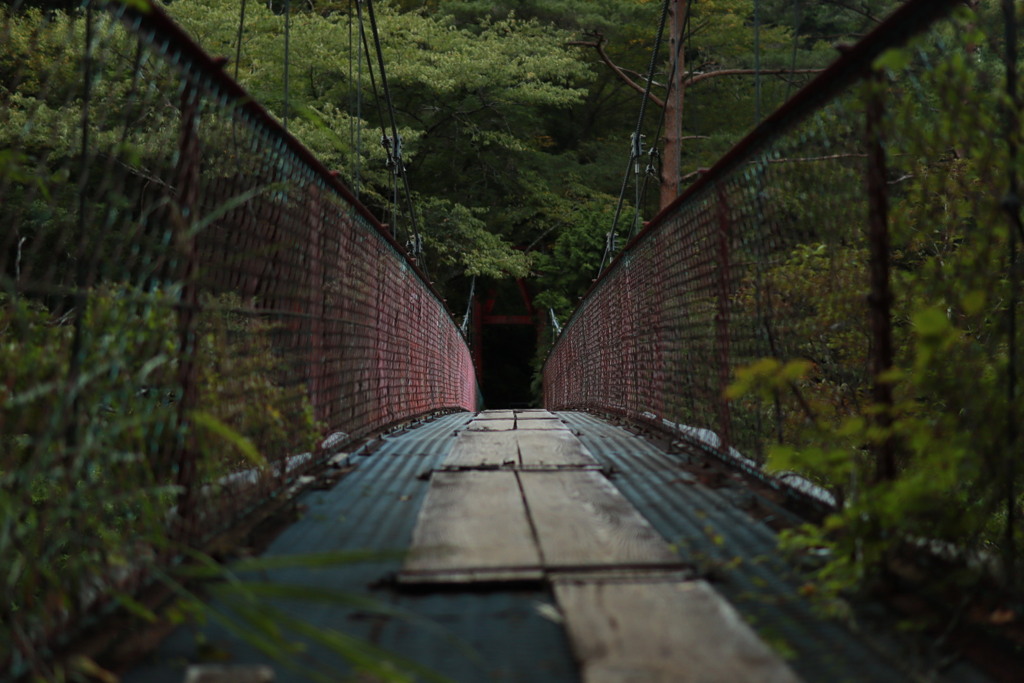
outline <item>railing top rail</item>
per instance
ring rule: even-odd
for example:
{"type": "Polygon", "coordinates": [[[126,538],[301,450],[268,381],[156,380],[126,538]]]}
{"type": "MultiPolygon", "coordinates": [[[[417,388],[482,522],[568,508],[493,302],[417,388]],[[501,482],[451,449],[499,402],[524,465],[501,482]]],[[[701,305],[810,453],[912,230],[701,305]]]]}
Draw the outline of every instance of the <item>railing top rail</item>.
{"type": "Polygon", "coordinates": [[[146,0],[118,1],[109,4],[123,4],[122,17],[140,30],[147,30],[167,38],[167,45],[172,43],[182,58],[195,65],[210,84],[236,102],[237,109],[250,117],[294,154],[327,186],[353,207],[358,214],[384,239],[393,247],[436,299],[442,303],[451,321],[459,327],[447,305],[423,270],[409,256],[408,252],[388,231],[376,216],[301,142],[293,135],[239,83],[224,70],[225,62],[219,61],[207,52],[160,7],[146,0]]]}

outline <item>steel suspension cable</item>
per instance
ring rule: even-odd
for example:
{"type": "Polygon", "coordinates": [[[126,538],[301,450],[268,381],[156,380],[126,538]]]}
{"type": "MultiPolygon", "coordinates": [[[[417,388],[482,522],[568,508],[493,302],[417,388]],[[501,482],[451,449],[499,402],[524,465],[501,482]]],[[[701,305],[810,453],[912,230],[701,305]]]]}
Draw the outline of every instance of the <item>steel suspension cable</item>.
{"type": "Polygon", "coordinates": [[[241,49],[244,32],[244,26],[247,0],[241,0],[240,7],[239,22],[236,39],[236,44],[234,70],[234,79],[238,82],[239,74],[239,69],[241,54],[241,49]]]}
{"type": "MultiPolygon", "coordinates": [[[[238,27],[236,37],[236,42],[234,64],[233,69],[235,82],[239,81],[239,72],[245,21],[245,17],[247,0],[241,0],[238,27]]],[[[238,122],[236,117],[232,117],[231,123],[232,133],[232,148],[237,158],[238,155],[238,132],[237,130],[238,122]]]]}
{"type": "Polygon", "coordinates": [[[760,0],[754,0],[754,43],[755,75],[755,126],[761,122],[762,94],[761,44],[761,4],[760,0]]]}
{"type": "MultiPolygon", "coordinates": [[[[656,145],[661,138],[665,117],[659,118],[657,131],[654,137],[655,141],[648,150],[649,162],[644,174],[642,185],[639,191],[634,213],[633,223],[629,235],[630,239],[638,232],[637,228],[639,223],[640,207],[642,200],[646,197],[647,189],[650,178],[660,176],[659,169],[654,169],[654,159],[659,157],[660,165],[665,161],[660,159],[656,145]]],[[[678,64],[678,54],[684,44],[689,44],[690,19],[693,2],[688,2],[676,48],[677,56],[672,61],[669,77],[667,81],[669,90],[666,94],[665,102],[672,94],[671,89],[675,83],[678,64]]],[[[676,132],[678,140],[681,136],[681,122],[676,132]]],[[[669,160],[669,163],[680,163],[669,160]]],[[[676,95],[680,89],[678,87],[676,95]]],[[[677,149],[682,146],[677,145],[677,149]]]]}
{"type": "Polygon", "coordinates": [[[471,279],[469,295],[468,296],[466,308],[460,328],[460,330],[465,338],[467,332],[475,293],[475,288],[476,276],[474,275],[471,279]]]}
{"type": "Polygon", "coordinates": [[[630,158],[620,191],[612,227],[607,236],[605,251],[599,269],[599,273],[603,271],[615,247],[618,225],[621,215],[624,199],[625,191],[628,184],[630,171],[633,167],[635,162],[634,154],[638,143],[642,138],[642,127],[651,90],[656,62],[661,43],[668,14],[669,0],[664,0],[656,38],[650,57],[646,83],[641,103],[636,127],[631,142],[630,158]]]}
{"type": "MultiPolygon", "coordinates": [[[[360,64],[365,54],[366,63],[381,133],[381,143],[386,155],[386,165],[392,176],[392,189],[395,185],[394,173],[395,163],[389,137],[387,133],[386,119],[378,90],[373,67],[373,60],[370,53],[369,44],[365,30],[365,24],[362,12],[362,6],[363,0],[356,0],[361,49],[360,54],[360,64]]],[[[398,238],[398,227],[397,214],[394,203],[391,204],[392,217],[390,223],[391,234],[398,238]]]]}
{"type": "MultiPolygon", "coordinates": [[[[363,53],[361,42],[355,49],[357,67],[356,68],[354,116],[354,124],[350,123],[350,144],[354,150],[354,183],[353,190],[355,195],[358,200],[361,194],[361,163],[362,141],[362,89],[363,53]]],[[[350,0],[350,4],[348,20],[349,70],[349,82],[353,83],[352,74],[353,52],[353,20],[352,3],[358,4],[360,0],[350,0]]],[[[359,30],[362,35],[361,16],[359,30]]]]}
{"type": "MultiPolygon", "coordinates": [[[[419,256],[422,251],[422,243],[419,231],[413,199],[401,151],[401,140],[398,134],[395,112],[387,80],[379,34],[372,0],[366,0],[381,80],[381,87],[383,91],[390,121],[396,166],[396,172],[401,178],[404,187],[409,213],[409,217],[413,232],[413,245],[412,256],[419,256]]],[[[425,269],[425,263],[419,263],[421,267],[425,269]]]]}
{"type": "Polygon", "coordinates": [[[285,0],[284,48],[284,107],[283,126],[286,132],[288,130],[289,110],[289,97],[290,91],[289,84],[290,62],[290,0],[285,0]]]}
{"type": "MultiPolygon", "coordinates": [[[[804,18],[802,0],[794,0],[793,43],[792,41],[790,71],[795,71],[796,67],[799,31],[802,27],[804,18]]],[[[787,79],[787,86],[785,99],[788,100],[791,94],[793,86],[793,78],[787,79]]]]}
{"type": "Polygon", "coordinates": [[[616,232],[624,201],[624,197],[630,176],[630,172],[633,166],[632,147],[631,143],[631,152],[621,186],[611,229],[606,235],[606,240],[605,249],[599,269],[598,274],[604,271],[611,254],[615,251],[616,232]]]}
{"type": "MultiPolygon", "coordinates": [[[[362,4],[363,0],[356,0],[361,47],[360,58],[365,54],[367,69],[377,110],[378,119],[381,131],[382,139],[388,138],[386,128],[385,117],[378,90],[371,57],[369,50],[369,43],[366,36],[363,16],[362,13],[362,4]]],[[[384,146],[387,153],[389,168],[392,161],[390,147],[384,146]]]]}
{"type": "MultiPolygon", "coordinates": [[[[350,87],[349,94],[349,111],[355,110],[355,104],[356,92],[359,86],[354,86],[354,74],[352,49],[354,33],[353,28],[353,0],[349,0],[349,5],[347,15],[347,36],[348,42],[347,69],[347,81],[350,87]]],[[[359,153],[355,143],[355,122],[351,115],[348,122],[349,133],[350,164],[356,165],[355,159],[350,158],[354,156],[357,160],[359,153]]],[[[358,189],[354,188],[354,192],[358,198],[358,189]]],[[[355,175],[358,176],[358,170],[355,175]]]]}

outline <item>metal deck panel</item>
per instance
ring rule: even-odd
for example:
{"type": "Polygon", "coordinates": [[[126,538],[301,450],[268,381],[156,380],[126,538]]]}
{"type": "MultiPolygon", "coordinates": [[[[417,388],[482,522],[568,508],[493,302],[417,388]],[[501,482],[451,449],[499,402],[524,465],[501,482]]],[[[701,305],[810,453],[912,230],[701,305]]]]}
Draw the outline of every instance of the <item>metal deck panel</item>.
{"type": "MultiPolygon", "coordinates": [[[[817,616],[809,602],[798,593],[801,581],[778,555],[774,531],[736,507],[736,502],[751,494],[726,478],[722,488],[710,488],[694,480],[680,465],[702,458],[701,454],[669,454],[646,439],[586,413],[562,412],[561,416],[603,465],[614,467],[613,482],[667,540],[678,548],[682,560],[693,562],[699,572],[710,576],[716,588],[749,620],[764,640],[792,652],[791,667],[807,681],[905,681],[909,676],[900,663],[889,660],[877,647],[866,642],[838,623],[817,616]]],[[[968,679],[974,672],[963,672],[968,679]]]]}
{"type": "Polygon", "coordinates": [[[464,428],[475,417],[473,413],[462,412],[443,416],[429,421],[414,423],[408,427],[383,436],[375,446],[375,452],[392,455],[435,455],[441,452],[446,454],[451,447],[450,438],[456,431],[464,428]]]}
{"type": "Polygon", "coordinates": [[[719,579],[714,585],[746,615],[754,618],[755,625],[769,642],[781,640],[799,656],[792,664],[797,671],[810,680],[819,680],[822,676],[853,675],[854,680],[905,680],[905,675],[884,667],[875,672],[877,655],[869,650],[861,651],[853,662],[836,665],[837,652],[846,649],[849,637],[842,631],[830,634],[838,641],[823,643],[819,635],[825,623],[800,605],[795,616],[781,605],[797,596],[797,586],[782,579],[788,568],[773,560],[774,543],[770,530],[735,509],[718,491],[687,480],[677,460],[644,439],[587,415],[575,414],[566,417],[570,425],[579,431],[581,439],[601,462],[615,468],[614,482],[668,540],[677,546],[683,559],[694,563],[699,570],[719,579]],[[815,659],[820,657],[823,645],[828,653],[828,662],[824,669],[815,659]],[[728,564],[734,558],[743,558],[739,565],[728,564]]]}
{"type": "MultiPolygon", "coordinates": [[[[601,464],[612,469],[611,480],[667,541],[676,545],[682,561],[692,563],[749,621],[766,641],[794,654],[789,665],[807,681],[904,681],[909,675],[875,648],[837,623],[818,617],[797,589],[801,582],[777,555],[774,532],[736,507],[754,495],[726,476],[718,489],[703,485],[681,465],[698,461],[702,454],[667,454],[652,441],[585,413],[558,414],[601,464]]],[[[548,589],[528,588],[412,593],[369,587],[400,568],[401,558],[322,570],[275,570],[266,579],[353,591],[430,621],[431,626],[335,605],[285,605],[281,608],[322,628],[334,628],[364,639],[421,663],[455,681],[477,682],[491,681],[572,682],[580,679],[562,627],[541,615],[552,613],[554,600],[548,589]]],[[[302,501],[307,507],[304,518],[281,534],[266,552],[270,555],[361,549],[406,550],[430,481],[423,474],[442,466],[458,432],[467,426],[473,414],[446,416],[382,438],[367,454],[350,457],[357,469],[331,490],[307,493],[302,501]]],[[[180,682],[182,669],[168,668],[167,661],[195,658],[195,648],[186,635],[178,633],[167,642],[153,664],[137,669],[124,679],[129,683],[180,682]]],[[[213,643],[225,642],[241,661],[263,662],[266,658],[230,640],[220,628],[204,627],[204,632],[213,643]]],[[[320,648],[312,647],[307,655],[340,676],[345,664],[320,648]]],[[[279,681],[304,681],[277,668],[279,681]]]]}
{"type": "MultiPolygon", "coordinates": [[[[333,604],[273,602],[280,609],[322,629],[334,628],[412,660],[455,681],[470,683],[492,681],[530,683],[574,683],[579,677],[562,627],[543,615],[555,601],[548,589],[479,590],[417,594],[370,587],[400,570],[401,557],[386,560],[319,569],[290,568],[266,572],[262,580],[347,591],[381,601],[387,607],[410,612],[428,625],[333,604]]],[[[470,414],[450,415],[384,438],[382,445],[369,456],[351,456],[357,468],[329,491],[309,491],[299,501],[307,507],[301,519],[281,533],[268,548],[264,557],[342,550],[406,551],[429,481],[418,476],[440,466],[454,442],[455,430],[469,421],[470,414]]],[[[147,660],[125,675],[125,683],[181,683],[184,663],[200,659],[192,635],[180,628],[147,660]]],[[[266,663],[275,669],[277,683],[310,680],[287,671],[212,623],[201,628],[205,638],[216,647],[232,654],[234,663],[266,663]]],[[[339,682],[349,667],[335,655],[316,645],[310,645],[303,661],[316,662],[339,682]]]]}

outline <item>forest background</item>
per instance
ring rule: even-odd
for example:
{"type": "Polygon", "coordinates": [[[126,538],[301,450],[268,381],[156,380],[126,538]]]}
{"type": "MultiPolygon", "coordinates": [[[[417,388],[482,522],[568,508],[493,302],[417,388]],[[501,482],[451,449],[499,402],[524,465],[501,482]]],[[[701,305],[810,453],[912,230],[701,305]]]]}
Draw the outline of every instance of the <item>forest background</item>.
{"type": "MultiPolygon", "coordinates": [[[[375,4],[384,60],[424,250],[423,263],[454,312],[463,310],[472,276],[528,279],[538,308],[551,308],[564,321],[596,275],[614,217],[662,4],[651,0],[402,0],[375,4]]],[[[177,0],[167,8],[208,52],[229,58],[227,69],[275,116],[288,119],[289,130],[340,176],[406,243],[411,236],[407,201],[395,198],[393,178],[380,139],[390,129],[373,53],[360,50],[358,11],[350,0],[309,0],[289,4],[287,54],[285,3],[230,0],[177,0]],[[285,96],[285,62],[290,86],[285,96]]],[[[700,0],[689,4],[684,50],[680,175],[684,183],[713,162],[758,121],[837,55],[834,45],[862,36],[897,3],[892,1],[700,0]]],[[[28,53],[43,16],[29,13],[20,24],[25,54],[10,50],[7,57],[34,65],[41,81],[57,69],[74,79],[78,55],[75,46],[52,43],[28,53]]],[[[656,98],[644,123],[645,150],[661,148],[661,121],[670,69],[667,39],[656,62],[651,94],[656,98]]],[[[658,179],[648,177],[638,212],[634,188],[627,191],[623,216],[648,219],[658,211],[658,179]]],[[[74,9],[68,0],[25,2],[46,11],[74,9]]],[[[642,162],[656,176],[662,160],[655,155],[642,162]]],[[[73,149],[74,138],[52,142],[73,149]]],[[[369,24],[363,25],[372,49],[369,24]]]]}

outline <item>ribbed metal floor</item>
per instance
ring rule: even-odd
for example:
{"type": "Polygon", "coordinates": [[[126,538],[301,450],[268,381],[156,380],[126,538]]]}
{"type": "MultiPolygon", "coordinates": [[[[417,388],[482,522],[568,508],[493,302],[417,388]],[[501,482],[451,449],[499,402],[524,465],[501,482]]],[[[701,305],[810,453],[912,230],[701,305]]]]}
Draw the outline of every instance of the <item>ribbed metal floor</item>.
{"type": "MultiPolygon", "coordinates": [[[[326,569],[281,569],[266,573],[261,580],[350,591],[413,614],[431,625],[376,615],[364,610],[327,605],[277,603],[279,608],[322,629],[334,628],[417,662],[451,680],[470,683],[483,681],[557,683],[579,680],[562,627],[544,615],[555,603],[548,589],[529,589],[412,594],[372,587],[401,569],[400,557],[391,561],[345,565],[326,569]]],[[[453,444],[455,431],[469,422],[470,415],[456,413],[385,438],[370,456],[352,456],[356,469],[331,490],[307,493],[301,502],[308,507],[302,519],[282,532],[264,554],[274,556],[342,550],[407,550],[429,481],[419,476],[439,466],[453,444]]],[[[197,648],[193,634],[184,628],[174,633],[153,656],[123,677],[126,683],[181,683],[187,664],[202,661],[204,652],[231,653],[231,663],[267,663],[275,669],[277,683],[311,680],[285,670],[212,623],[202,627],[204,646],[197,648]]],[[[301,661],[316,665],[330,681],[343,681],[352,668],[332,653],[312,644],[301,661]]]]}
{"type": "MultiPolygon", "coordinates": [[[[817,615],[809,601],[798,593],[803,582],[778,555],[775,534],[764,521],[755,520],[743,510],[752,505],[754,496],[739,480],[726,477],[717,481],[715,489],[704,485],[682,467],[707,457],[698,452],[670,454],[645,438],[586,413],[566,412],[558,413],[602,464],[615,469],[611,480],[666,539],[677,547],[681,557],[691,562],[712,581],[715,588],[735,606],[764,640],[788,657],[790,666],[807,681],[856,682],[907,681],[920,676],[921,663],[907,658],[905,649],[878,633],[853,634],[846,627],[817,615]]],[[[969,667],[949,668],[941,680],[974,681],[988,680],[969,667]]]]}
{"type": "MultiPolygon", "coordinates": [[[[614,470],[610,480],[696,570],[712,580],[716,589],[733,603],[763,639],[785,655],[794,671],[807,681],[909,681],[909,662],[885,655],[885,643],[873,635],[871,645],[839,624],[819,618],[797,591],[800,584],[776,553],[774,532],[742,511],[753,495],[736,480],[726,479],[709,488],[680,466],[700,454],[668,454],[648,440],[586,413],[559,414],[602,464],[614,470]]],[[[354,607],[278,603],[277,607],[322,629],[335,629],[368,641],[418,663],[450,680],[464,682],[572,682],[580,680],[550,592],[544,588],[446,590],[413,594],[394,589],[387,579],[402,567],[398,559],[320,569],[279,569],[259,578],[270,581],[345,590],[416,615],[423,623],[374,614],[354,607]]],[[[339,550],[407,550],[429,482],[425,474],[439,467],[472,415],[456,413],[383,438],[369,455],[352,455],[356,469],[331,490],[307,493],[301,502],[308,507],[303,518],[280,534],[265,552],[269,557],[339,550]]],[[[124,677],[128,683],[182,682],[185,664],[202,659],[192,634],[183,629],[169,638],[155,655],[124,677]]],[[[281,668],[214,625],[203,626],[204,650],[230,654],[234,663],[271,663],[278,681],[310,681],[281,668]]],[[[346,663],[324,649],[311,644],[302,661],[315,664],[328,680],[341,681],[350,670],[346,663]]],[[[965,671],[954,671],[947,680],[982,680],[965,671]]]]}

